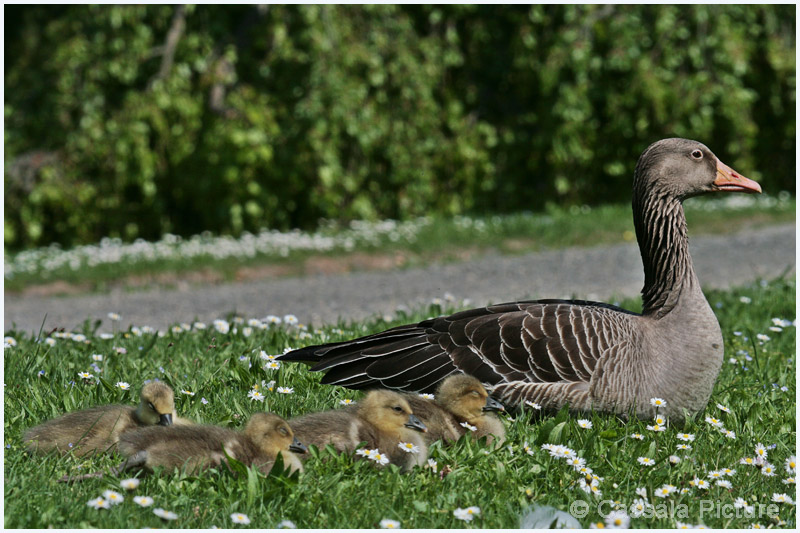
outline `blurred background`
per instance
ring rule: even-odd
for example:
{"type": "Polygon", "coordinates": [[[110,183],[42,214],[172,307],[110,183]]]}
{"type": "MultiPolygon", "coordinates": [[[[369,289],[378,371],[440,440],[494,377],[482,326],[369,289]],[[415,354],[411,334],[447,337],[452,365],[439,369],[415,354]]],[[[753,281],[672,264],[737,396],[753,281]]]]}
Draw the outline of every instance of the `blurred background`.
{"type": "Polygon", "coordinates": [[[795,191],[795,6],[361,6],[5,6],[5,199],[4,238],[7,251],[58,243],[67,246],[95,242],[104,237],[157,239],[167,233],[185,236],[206,232],[235,235],[264,228],[316,228],[320,220],[407,219],[421,215],[496,214],[563,206],[629,202],[632,171],[640,152],[651,142],[672,135],[704,141],[725,163],[763,184],[764,191],[795,191]]]}

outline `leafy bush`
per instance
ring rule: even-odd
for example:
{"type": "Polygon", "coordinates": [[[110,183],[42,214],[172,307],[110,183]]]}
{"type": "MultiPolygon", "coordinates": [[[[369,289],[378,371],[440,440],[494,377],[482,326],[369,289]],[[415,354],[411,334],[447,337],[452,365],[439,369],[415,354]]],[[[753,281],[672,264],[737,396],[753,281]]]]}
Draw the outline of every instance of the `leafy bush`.
{"type": "Polygon", "coordinates": [[[795,88],[795,10],[794,6],[211,6],[9,6],[6,33],[5,244],[14,248],[58,242],[68,246],[109,237],[156,239],[167,232],[189,236],[205,230],[234,234],[263,228],[314,227],[320,217],[338,220],[412,217],[427,213],[505,212],[543,207],[548,200],[562,204],[628,201],[631,171],[638,155],[648,143],[671,134],[704,140],[724,161],[764,184],[765,191],[794,190],[795,88]]]}

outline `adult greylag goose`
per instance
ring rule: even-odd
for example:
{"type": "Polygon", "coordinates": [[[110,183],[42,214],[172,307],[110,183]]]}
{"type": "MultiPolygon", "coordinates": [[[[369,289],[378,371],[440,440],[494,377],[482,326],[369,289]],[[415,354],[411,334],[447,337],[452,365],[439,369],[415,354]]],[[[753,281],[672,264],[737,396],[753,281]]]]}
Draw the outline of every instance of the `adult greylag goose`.
{"type": "Polygon", "coordinates": [[[486,437],[489,445],[497,439],[498,447],[505,441],[505,428],[494,412],[504,410],[503,406],[489,395],[481,383],[472,376],[458,373],[449,376],[440,383],[436,391],[434,399],[425,398],[420,395],[408,394],[407,400],[414,413],[428,429],[423,435],[426,444],[430,444],[439,440],[446,444],[451,443],[466,434],[476,439],[486,437]]]}
{"type": "Polygon", "coordinates": [[[119,405],[106,405],[68,413],[57,418],[49,420],[26,431],[23,437],[30,452],[46,453],[55,450],[63,454],[73,450],[76,455],[81,456],[94,452],[113,451],[122,434],[133,429],[154,425],[167,426],[174,424],[192,424],[187,420],[178,418],[175,412],[173,390],[163,382],[153,381],[143,387],[140,394],[140,403],[138,407],[119,405]]]}
{"type": "Polygon", "coordinates": [[[723,359],[723,342],[719,324],[702,292],[689,252],[683,199],[712,192],[762,192],[759,184],[742,176],[723,163],[702,143],[673,137],[651,144],[640,156],[634,174],[632,205],[635,229],[645,272],[642,315],[610,305],[590,301],[540,300],[498,304],[431,319],[349,341],[307,347],[284,354],[282,361],[314,361],[313,371],[327,371],[321,382],[353,388],[382,387],[416,391],[432,391],[438,382],[457,371],[472,375],[485,383],[495,397],[512,407],[531,402],[551,411],[568,404],[571,410],[591,410],[625,414],[634,409],[638,416],[649,417],[656,412],[649,399],[660,398],[667,402],[657,412],[662,415],[695,414],[705,408],[723,359]]]}

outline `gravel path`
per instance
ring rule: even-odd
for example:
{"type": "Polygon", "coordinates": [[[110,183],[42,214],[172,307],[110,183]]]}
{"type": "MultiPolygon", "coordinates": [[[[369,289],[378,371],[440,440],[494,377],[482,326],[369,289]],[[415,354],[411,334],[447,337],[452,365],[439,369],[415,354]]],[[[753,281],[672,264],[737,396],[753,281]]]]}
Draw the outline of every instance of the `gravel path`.
{"type": "MultiPolygon", "coordinates": [[[[122,324],[148,325],[161,330],[177,322],[190,322],[197,319],[208,323],[234,310],[246,318],[293,313],[303,322],[316,324],[336,322],[339,318],[358,319],[394,312],[397,308],[418,306],[449,292],[458,299],[469,298],[474,306],[532,298],[578,298],[605,301],[638,295],[643,282],[642,267],[636,244],[631,243],[591,248],[571,248],[527,254],[522,256],[488,257],[463,263],[443,264],[397,271],[376,271],[275,279],[173,290],[157,289],[131,293],[118,290],[109,294],[60,297],[5,296],[4,328],[37,333],[46,314],[45,328],[62,327],[73,330],[88,317],[104,319],[102,330],[110,330],[106,313],[113,311],[122,315],[122,324]]],[[[690,248],[698,276],[705,287],[723,288],[744,284],[759,278],[771,279],[787,272],[793,276],[796,268],[796,235],[793,223],[721,236],[701,236],[691,239],[690,248]]]]}

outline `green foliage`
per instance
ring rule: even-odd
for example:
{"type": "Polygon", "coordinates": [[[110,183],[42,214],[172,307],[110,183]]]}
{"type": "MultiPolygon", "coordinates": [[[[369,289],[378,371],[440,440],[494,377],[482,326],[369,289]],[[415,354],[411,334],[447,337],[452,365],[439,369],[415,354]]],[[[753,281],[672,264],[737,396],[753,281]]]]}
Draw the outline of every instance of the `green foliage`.
{"type": "Polygon", "coordinates": [[[97,241],[102,236],[155,239],[168,232],[189,236],[204,231],[237,234],[262,228],[313,227],[320,217],[339,220],[413,217],[424,213],[453,214],[543,208],[546,201],[569,204],[627,200],[632,166],[647,143],[674,134],[705,141],[723,160],[774,192],[795,189],[795,6],[267,6],[9,6],[6,37],[5,244],[15,248],[59,242],[67,245],[97,241]]]}
{"type": "MultiPolygon", "coordinates": [[[[155,475],[139,475],[141,486],[125,495],[125,501],[107,510],[94,510],[85,504],[108,488],[124,493],[114,475],[67,486],[56,481],[62,476],[118,466],[121,457],[27,456],[21,438],[25,429],[67,411],[110,403],[135,404],[143,380],[158,378],[175,388],[177,413],[197,421],[241,429],[251,414],[265,410],[287,417],[338,407],[341,399],[359,399],[361,392],[319,384],[320,376],[301,364],[284,364],[277,370],[264,370],[259,350],[276,355],[289,346],[341,341],[454,310],[433,306],[389,320],[378,319],[322,329],[274,326],[245,335],[243,323],[232,323],[228,334],[213,329],[168,330],[163,337],[137,329],[118,331],[108,322],[95,331],[93,320],[86,320],[82,337],[53,336],[54,345],[10,330],[18,345],[4,350],[5,527],[12,528],[80,527],[129,528],[165,525],[151,511],[160,507],[176,513],[179,519],[166,525],[183,528],[231,527],[230,513],[246,513],[253,527],[272,528],[285,518],[302,528],[375,528],[384,517],[400,521],[403,528],[459,528],[465,525],[452,515],[457,507],[479,506],[482,512],[471,526],[508,529],[533,520],[530,509],[547,505],[563,513],[577,500],[587,500],[589,515],[578,517],[583,527],[603,519],[596,506],[602,500],[617,501],[627,509],[638,497],[635,489],[645,487],[651,503],[685,506],[689,516],[632,518],[632,527],[673,528],[676,520],[719,528],[774,525],[775,519],[766,515],[756,518],[702,512],[702,499],[730,507],[736,498],[767,505],[775,493],[795,493],[794,486],[785,484],[784,459],[796,453],[796,334],[794,325],[772,332],[773,318],[794,319],[796,286],[793,280],[758,284],[732,291],[708,293],[709,302],[719,317],[725,342],[725,360],[706,411],[677,429],[682,420],[670,420],[666,432],[647,431],[648,420],[630,420],[599,413],[573,415],[564,410],[549,418],[526,411],[505,422],[508,441],[498,449],[464,438],[452,447],[432,446],[430,452],[440,471],[417,467],[405,474],[393,465],[380,469],[346,454],[333,457],[328,450],[313,451],[299,477],[220,468],[197,476],[165,471],[155,475]],[[561,459],[551,458],[540,444],[561,444],[574,450],[601,478],[602,497],[594,499],[579,488],[580,476],[561,459]],[[737,464],[742,457],[751,457],[758,442],[770,447],[768,458],[778,471],[776,477],[763,476],[756,467],[737,464]],[[737,470],[729,489],[714,485],[707,472],[728,467],[737,470]],[[110,384],[129,381],[129,391],[76,378],[80,371],[89,371],[110,384]],[[653,490],[667,483],[690,491],[663,499],[654,497],[653,490]],[[719,417],[737,438],[728,438],[703,420],[705,416],[719,417]],[[676,452],[678,432],[695,434],[691,451],[676,452]],[[156,501],[151,508],[141,508],[132,501],[134,495],[148,495],[156,501]],[[276,386],[293,387],[294,394],[281,394],[262,385],[273,379],[276,386]],[[246,394],[255,385],[262,387],[264,402],[251,401],[246,394]],[[689,487],[694,476],[712,483],[707,491],[689,487]],[[654,458],[657,464],[648,468],[636,463],[639,456],[654,458]],[[93,354],[103,354],[99,372],[91,368],[93,354]],[[683,457],[679,465],[670,465],[666,458],[673,453],[683,457]],[[594,426],[588,430],[577,425],[580,418],[588,418],[594,426]],[[628,437],[635,432],[645,436],[641,441],[628,437]],[[767,334],[771,339],[761,342],[756,334],[767,334]],[[724,414],[715,404],[720,403],[731,411],[724,414]],[[446,464],[452,471],[440,476],[446,464]]],[[[797,525],[794,506],[776,505],[777,515],[789,529],[797,525]]],[[[634,309],[639,303],[629,300],[623,306],[634,309]]]]}

